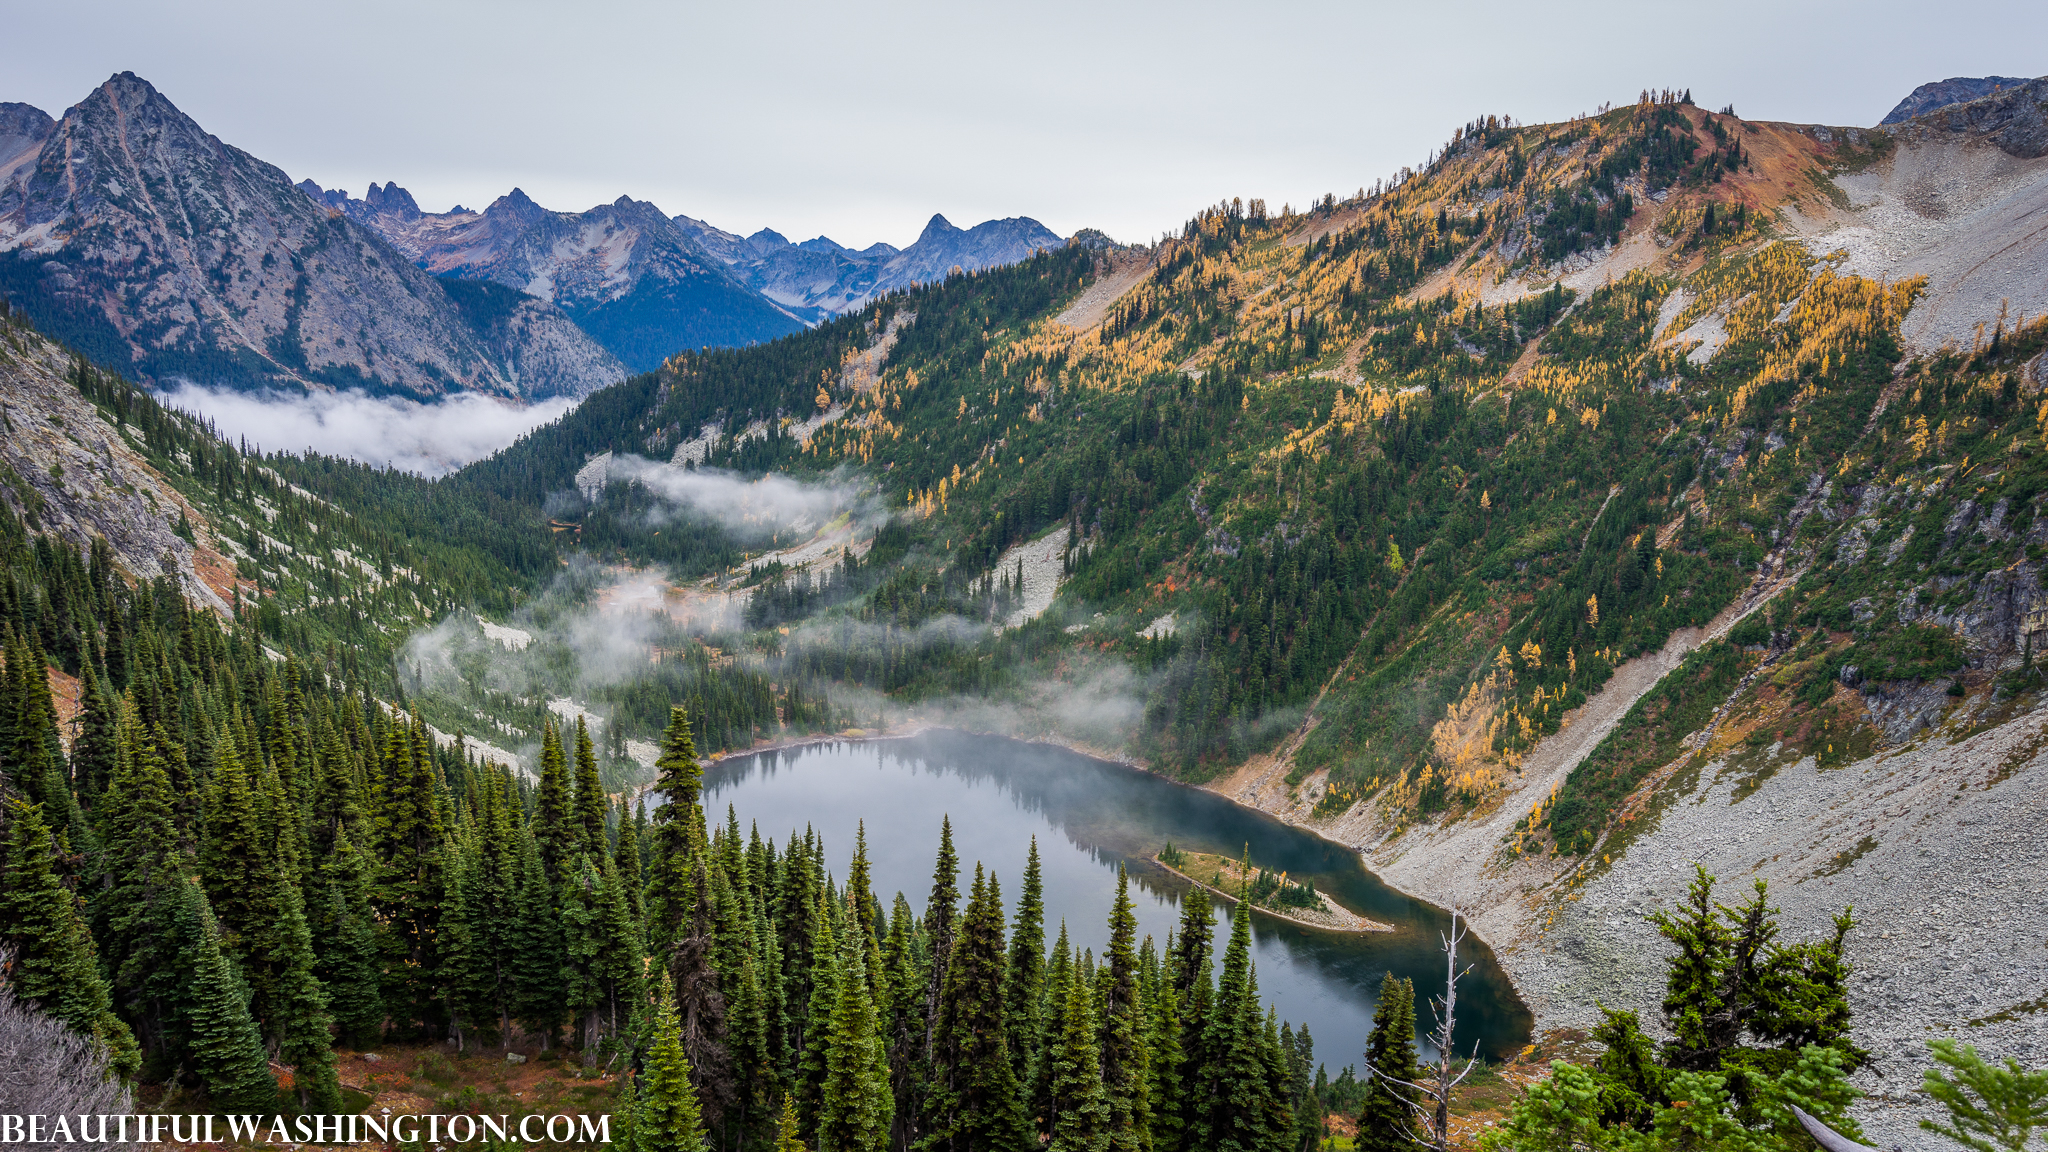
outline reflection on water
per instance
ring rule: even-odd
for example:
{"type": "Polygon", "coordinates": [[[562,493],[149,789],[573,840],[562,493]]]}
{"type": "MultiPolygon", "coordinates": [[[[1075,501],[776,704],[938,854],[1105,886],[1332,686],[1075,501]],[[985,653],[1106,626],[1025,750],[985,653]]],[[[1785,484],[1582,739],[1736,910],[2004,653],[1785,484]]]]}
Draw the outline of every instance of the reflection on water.
{"type": "MultiPolygon", "coordinates": [[[[1252,923],[1259,990],[1284,1019],[1311,1028],[1318,1060],[1331,1068],[1360,1063],[1379,984],[1386,971],[1414,979],[1419,1001],[1442,993],[1445,970],[1439,939],[1448,913],[1390,889],[1366,871],[1355,852],[1203,791],[1055,748],[939,730],[910,739],[828,744],[730,758],[707,767],[705,806],[714,823],[733,805],[741,823],[779,841],[808,825],[824,836],[829,867],[843,880],[861,820],[866,824],[875,893],[885,906],[899,889],[921,911],[930,889],[941,819],[950,815],[963,868],[962,891],[977,861],[1000,876],[1007,912],[1012,914],[1032,835],[1040,842],[1049,945],[1064,917],[1075,946],[1103,950],[1119,862],[1131,870],[1139,929],[1163,947],[1188,883],[1149,860],[1168,839],[1184,849],[1238,856],[1248,845],[1254,865],[1309,879],[1345,906],[1398,929],[1392,933],[1343,934],[1301,927],[1258,912],[1252,923]]],[[[1461,984],[1457,1048],[1501,1059],[1527,1041],[1531,1020],[1488,950],[1471,939],[1460,951],[1474,970],[1461,984]]],[[[1219,907],[1218,950],[1227,942],[1230,909],[1219,907]]],[[[1422,1029],[1432,1026],[1427,1008],[1419,1008],[1422,1029]]]]}

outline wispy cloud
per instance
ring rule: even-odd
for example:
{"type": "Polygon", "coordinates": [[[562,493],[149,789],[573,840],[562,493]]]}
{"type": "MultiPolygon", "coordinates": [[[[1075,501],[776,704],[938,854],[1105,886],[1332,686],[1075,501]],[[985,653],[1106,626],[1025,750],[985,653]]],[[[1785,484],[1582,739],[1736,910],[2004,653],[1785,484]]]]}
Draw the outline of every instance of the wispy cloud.
{"type": "Polygon", "coordinates": [[[445,474],[508,445],[530,429],[553,420],[574,407],[575,401],[564,397],[523,406],[472,394],[458,394],[431,405],[396,397],[371,397],[359,391],[299,395],[270,391],[250,393],[203,387],[189,382],[159,396],[166,404],[210,418],[228,439],[244,438],[269,450],[299,451],[307,449],[430,476],[445,474]]]}
{"type": "Polygon", "coordinates": [[[823,481],[805,481],[775,472],[756,479],[717,469],[686,469],[632,455],[621,455],[610,461],[608,478],[612,481],[635,481],[668,502],[736,529],[773,530],[784,529],[813,530],[846,513],[861,522],[883,516],[880,505],[849,477],[837,474],[823,481]]]}

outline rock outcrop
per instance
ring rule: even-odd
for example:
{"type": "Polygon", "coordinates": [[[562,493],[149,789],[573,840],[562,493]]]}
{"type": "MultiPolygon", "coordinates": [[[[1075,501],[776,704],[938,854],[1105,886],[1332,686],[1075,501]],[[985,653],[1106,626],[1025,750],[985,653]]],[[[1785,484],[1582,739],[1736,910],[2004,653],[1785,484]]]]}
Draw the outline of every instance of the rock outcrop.
{"type": "Polygon", "coordinates": [[[1951,78],[1921,85],[1900,102],[1879,124],[1886,125],[1902,123],[1944,107],[1971,101],[2028,83],[2027,78],[1992,76],[1975,78],[1951,78]]]}
{"type": "Polygon", "coordinates": [[[191,602],[224,612],[233,593],[234,565],[212,546],[209,524],[149,462],[129,437],[139,435],[132,425],[116,429],[67,378],[75,364],[64,351],[32,330],[0,320],[0,498],[35,530],[45,531],[86,552],[97,538],[107,542],[117,566],[132,579],[146,582],[167,574],[177,580],[191,602]],[[192,535],[189,540],[177,530],[182,520],[192,535]]]}

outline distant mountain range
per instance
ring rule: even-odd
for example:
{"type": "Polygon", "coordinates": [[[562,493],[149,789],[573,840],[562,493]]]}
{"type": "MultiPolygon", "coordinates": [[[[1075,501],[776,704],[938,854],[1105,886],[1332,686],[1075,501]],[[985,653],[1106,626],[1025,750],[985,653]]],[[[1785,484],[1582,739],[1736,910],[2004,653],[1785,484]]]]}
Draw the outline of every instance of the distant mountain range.
{"type": "Polygon", "coordinates": [[[543,209],[517,187],[479,212],[460,208],[446,213],[423,213],[407,191],[395,183],[370,186],[364,198],[356,200],[307,180],[298,185],[308,196],[379,234],[416,266],[439,277],[499,284],[556,305],[634,372],[647,371],[682,349],[752,344],[802,330],[804,321],[743,283],[654,205],[624,197],[578,214],[543,209]]]}
{"type": "Polygon", "coordinates": [[[970,272],[1017,262],[1040,249],[1061,247],[1066,241],[1033,219],[1021,217],[987,221],[964,231],[935,213],[916,242],[902,251],[881,242],[856,252],[821,236],[795,245],[774,230],[764,229],[744,238],[684,215],[675,219],[703,248],[764,296],[813,322],[860,306],[889,290],[940,280],[955,267],[970,272]]]}
{"type": "Polygon", "coordinates": [[[746,239],[628,197],[578,213],[545,210],[516,188],[481,211],[424,212],[398,184],[371,185],[362,199],[302,181],[213,136],[133,73],[120,73],[56,119],[27,104],[0,104],[0,292],[42,329],[102,363],[162,388],[185,382],[242,389],[352,389],[426,399],[461,391],[525,399],[587,393],[689,348],[746,345],[784,336],[896,288],[1012,262],[1065,241],[1026,217],[990,222],[962,231],[936,215],[915,244],[901,251],[883,243],[855,253],[821,237],[795,246],[768,229],[746,239]]]}
{"type": "Polygon", "coordinates": [[[303,196],[281,170],[215,138],[133,73],[120,73],[55,119],[23,104],[0,105],[0,291],[44,330],[101,363],[162,387],[181,381],[243,389],[352,389],[430,399],[455,391],[513,398],[580,395],[625,377],[623,364],[559,309],[523,293],[437,279],[394,251],[376,232],[303,196]]]}
{"type": "Polygon", "coordinates": [[[668,217],[652,204],[625,197],[578,214],[543,209],[517,187],[479,213],[459,206],[447,213],[423,213],[404,187],[372,184],[360,200],[308,180],[298,186],[315,200],[372,229],[418,265],[439,276],[492,281],[554,302],[636,372],[650,370],[682,348],[746,344],[774,338],[854,308],[887,291],[941,279],[954,268],[975,271],[1016,262],[1041,249],[1061,247],[1066,241],[1032,218],[994,219],[964,230],[935,214],[915,243],[901,250],[882,242],[856,252],[822,236],[795,245],[771,228],[743,237],[686,215],[668,217]]]}

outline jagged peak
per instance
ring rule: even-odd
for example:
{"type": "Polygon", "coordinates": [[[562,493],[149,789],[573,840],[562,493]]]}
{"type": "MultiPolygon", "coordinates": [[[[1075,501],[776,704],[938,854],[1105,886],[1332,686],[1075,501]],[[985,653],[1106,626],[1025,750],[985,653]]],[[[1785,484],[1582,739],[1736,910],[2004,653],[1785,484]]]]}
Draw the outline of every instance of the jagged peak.
{"type": "Polygon", "coordinates": [[[938,236],[963,231],[952,225],[941,213],[935,213],[928,222],[919,238],[919,242],[938,236]]]}
{"type": "Polygon", "coordinates": [[[365,196],[365,202],[374,212],[395,214],[410,218],[416,218],[422,214],[415,200],[407,190],[392,181],[380,187],[373,181],[369,186],[365,196]]]}

